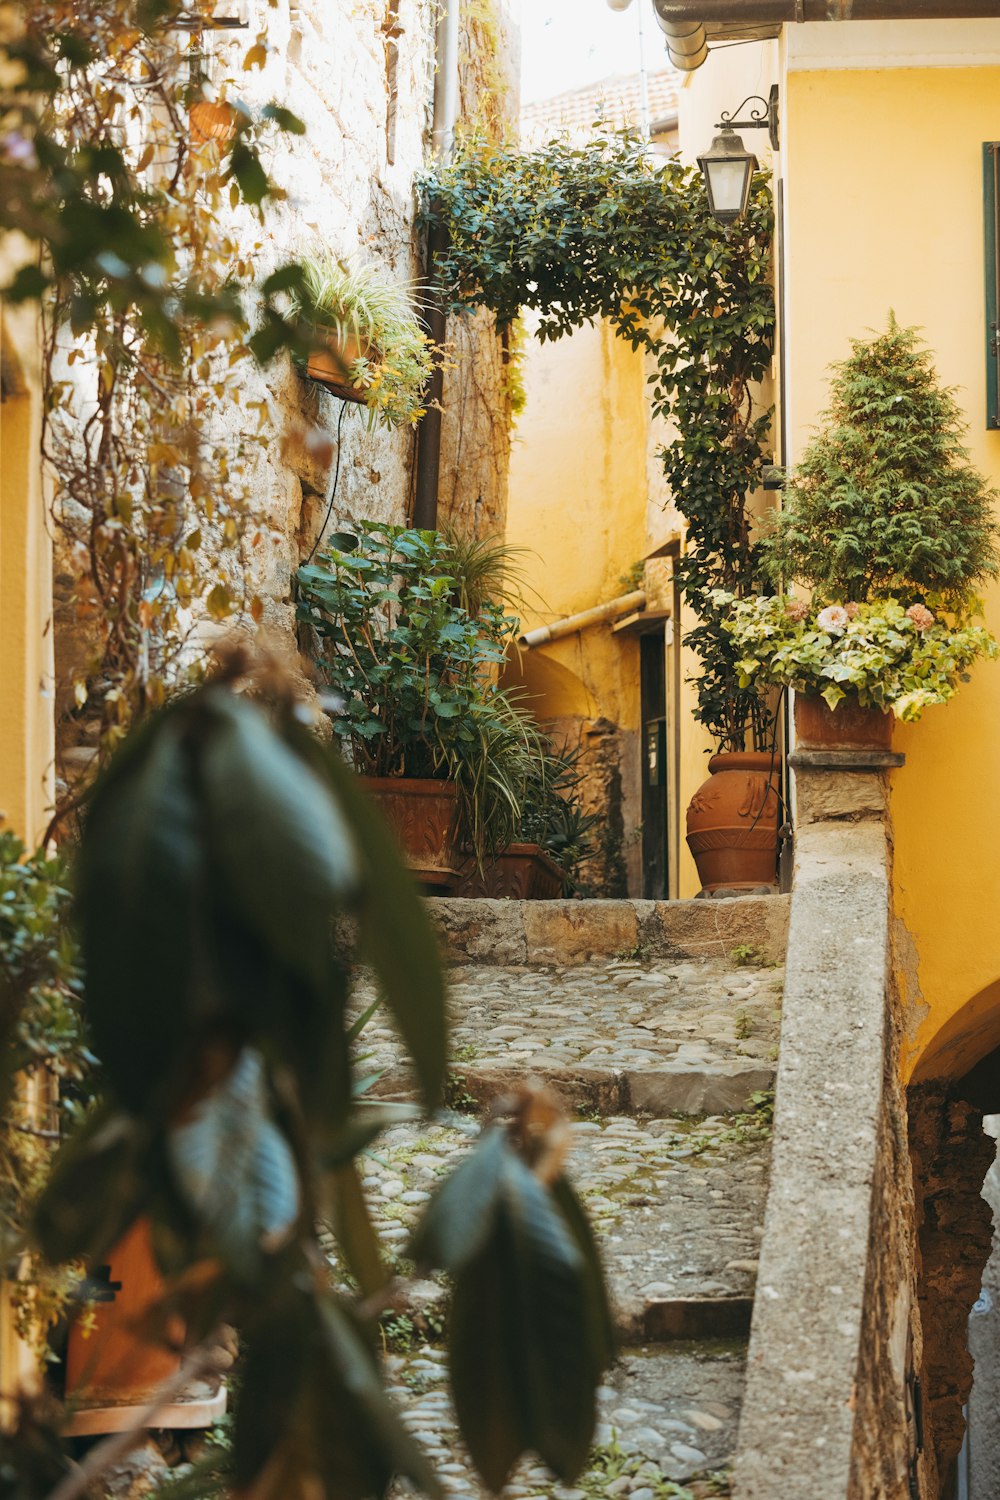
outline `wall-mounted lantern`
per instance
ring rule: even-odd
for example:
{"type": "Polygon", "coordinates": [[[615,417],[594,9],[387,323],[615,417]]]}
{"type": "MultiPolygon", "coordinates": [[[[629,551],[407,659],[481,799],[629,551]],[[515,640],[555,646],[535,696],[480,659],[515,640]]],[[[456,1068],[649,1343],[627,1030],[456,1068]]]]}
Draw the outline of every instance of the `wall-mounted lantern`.
{"type": "Polygon", "coordinates": [[[748,119],[734,119],[731,114],[724,112],[716,128],[721,132],[714,139],[708,151],[697,158],[704,177],[710,210],[717,220],[726,225],[734,223],[745,215],[749,202],[753,174],[759,165],[756,156],[745,147],[736,129],[768,128],[772,147],[778,148],[778,87],[773,85],[767,102],[761,96],[751,96],[740,105],[737,113],[747,105],[761,104],[762,109],[752,107],[748,119]]]}

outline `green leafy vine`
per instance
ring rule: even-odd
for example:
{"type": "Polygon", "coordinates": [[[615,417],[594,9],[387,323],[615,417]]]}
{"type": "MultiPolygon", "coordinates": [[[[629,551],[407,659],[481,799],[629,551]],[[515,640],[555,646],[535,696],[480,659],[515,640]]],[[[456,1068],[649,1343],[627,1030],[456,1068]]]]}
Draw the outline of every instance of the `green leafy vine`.
{"type": "Polygon", "coordinates": [[[475,138],[462,144],[451,164],[422,179],[424,219],[447,230],[448,248],[438,261],[437,276],[453,311],[486,306],[503,332],[526,307],[538,313],[537,337],[551,341],[601,317],[655,364],[650,378],[653,411],[671,421],[675,434],[660,451],[665,474],[687,529],[687,547],[678,564],[679,582],[699,621],[686,638],[701,659],[696,716],[725,748],[763,747],[773,724],[768,702],[753,688],[740,688],[734,645],[711,595],[718,588],[745,599],[759,592],[761,573],[747,502],[766,459],[771,411],[758,405],[754,389],[770,365],[776,325],[769,271],[774,218],[765,179],[757,178],[745,221],[727,230],[710,216],[698,172],[674,160],[652,160],[639,140],[610,135],[579,148],[560,140],[528,153],[475,138]]]}

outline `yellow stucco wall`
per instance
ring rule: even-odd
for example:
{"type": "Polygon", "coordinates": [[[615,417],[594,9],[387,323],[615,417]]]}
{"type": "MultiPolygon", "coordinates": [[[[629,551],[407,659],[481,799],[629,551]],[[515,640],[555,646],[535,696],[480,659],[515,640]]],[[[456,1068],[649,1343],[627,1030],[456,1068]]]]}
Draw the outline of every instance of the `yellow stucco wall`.
{"type": "MultiPolygon", "coordinates": [[[[951,66],[790,71],[785,79],[782,124],[786,199],[790,458],[795,461],[827,397],[827,364],[847,354],[849,338],[884,326],[890,307],[902,323],[922,326],[944,383],[956,386],[970,422],[968,443],[973,461],[1000,486],[1000,434],[986,432],[981,145],[1000,136],[1000,66],[951,66]]],[[[961,1072],[1000,1038],[1000,966],[1000,663],[984,663],[949,706],[929,710],[919,725],[897,727],[895,742],[908,761],[892,778],[897,913],[905,929],[898,944],[900,975],[913,1023],[904,1058],[908,1070],[926,1053],[917,1073],[961,1072]],[[978,995],[972,1010],[953,1020],[978,995]]],[[[987,599],[987,624],[1000,635],[1000,588],[993,587],[987,599]]]]}
{"type": "Polygon", "coordinates": [[[39,334],[33,314],[26,309],[3,310],[3,398],[0,402],[0,826],[11,827],[30,844],[41,836],[51,809],[54,744],[52,689],[51,547],[45,523],[40,456],[39,334]]]}
{"type": "MultiPolygon", "coordinates": [[[[524,629],[545,624],[615,598],[635,586],[620,580],[646,553],[646,471],[647,415],[642,358],[604,324],[583,328],[555,343],[529,343],[524,366],[526,404],[515,431],[509,490],[507,540],[527,550],[519,562],[525,583],[524,629]]],[[[640,699],[638,642],[613,635],[608,625],[600,625],[527,653],[508,675],[538,696],[534,708],[542,718],[608,719],[630,738],[628,760],[634,763],[633,775],[625,781],[626,855],[631,883],[639,878],[637,824],[640,699]]]]}

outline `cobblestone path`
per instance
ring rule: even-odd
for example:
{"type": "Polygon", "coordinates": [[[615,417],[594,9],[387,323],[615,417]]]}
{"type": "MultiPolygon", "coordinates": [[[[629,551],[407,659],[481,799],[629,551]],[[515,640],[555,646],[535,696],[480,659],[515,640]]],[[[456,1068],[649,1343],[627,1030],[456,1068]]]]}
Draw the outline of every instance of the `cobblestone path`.
{"type": "MultiPolygon", "coordinates": [[[[568,954],[550,946],[545,965],[483,963],[481,933],[475,963],[460,940],[451,979],[453,1111],[430,1125],[399,1125],[385,1134],[364,1160],[365,1185],[387,1256],[400,1257],[422,1205],[479,1131],[476,1110],[516,1080],[539,1075],[556,1085],[575,1115],[568,1169],[597,1233],[612,1294],[621,1352],[600,1394],[599,1424],[591,1465],[573,1490],[558,1486],[544,1468],[527,1460],[503,1491],[508,1500],[586,1500],[625,1495],[640,1500],[726,1495],[742,1392],[747,1332],[767,1185],[768,1141],[766,1110],[749,1102],[773,1077],[782,975],[762,946],[705,944],[700,955],[632,952],[568,954]]],[[[447,1386],[445,1289],[423,1280],[384,1322],[388,1378],[407,1422],[433,1457],[449,1493],[464,1500],[482,1497],[458,1439],[447,1386]]],[[[385,1068],[381,1092],[405,1095],[409,1076],[393,1035],[376,1015],[362,1033],[365,1068],[385,1068]]],[[[708,912],[684,918],[706,927],[716,919],[708,912]]]]}

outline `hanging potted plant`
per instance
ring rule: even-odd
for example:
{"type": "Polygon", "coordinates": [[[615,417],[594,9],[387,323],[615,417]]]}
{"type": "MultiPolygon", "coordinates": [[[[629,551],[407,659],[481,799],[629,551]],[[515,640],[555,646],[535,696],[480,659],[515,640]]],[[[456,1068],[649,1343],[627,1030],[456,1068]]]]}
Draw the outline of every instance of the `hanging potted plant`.
{"type": "Polygon", "coordinates": [[[372,422],[390,427],[415,424],[425,412],[423,393],[434,363],[433,348],[422,328],[409,288],[390,279],[380,268],[369,264],[348,264],[327,253],[303,259],[301,283],[293,295],[293,310],[305,326],[315,346],[305,364],[305,373],[341,399],[366,405],[372,422]]]}
{"type": "Polygon", "coordinates": [[[916,721],[927,706],[948,701],[976,658],[997,655],[995,639],[974,621],[980,607],[975,586],[997,574],[996,528],[992,512],[997,495],[969,462],[962,444],[963,422],[953,395],[938,384],[929,350],[920,347],[917,330],[901,328],[891,314],[887,331],[869,340],[853,342],[851,357],[837,367],[826,420],[785,489],[785,506],[764,546],[767,570],[774,580],[793,582],[811,591],[811,602],[785,596],[739,601],[719,595],[717,601],[739,655],[740,682],[749,688],[770,684],[795,688],[796,739],[804,747],[889,748],[893,719],[916,721]]]}
{"type": "MultiPolygon", "coordinates": [[[[488,763],[489,750],[501,728],[509,734],[512,706],[497,685],[497,671],[518,622],[495,604],[483,600],[474,616],[459,603],[450,567],[451,547],[439,534],[367,521],[358,524],[357,535],[337,534],[312,564],[299,568],[299,620],[314,633],[316,663],[331,693],[331,722],[349,760],[381,804],[418,878],[431,889],[449,889],[458,877],[460,859],[456,851],[461,829],[480,863],[489,848],[498,799],[497,770],[488,763]]],[[[517,786],[508,785],[503,796],[516,804],[517,786]]]]}

